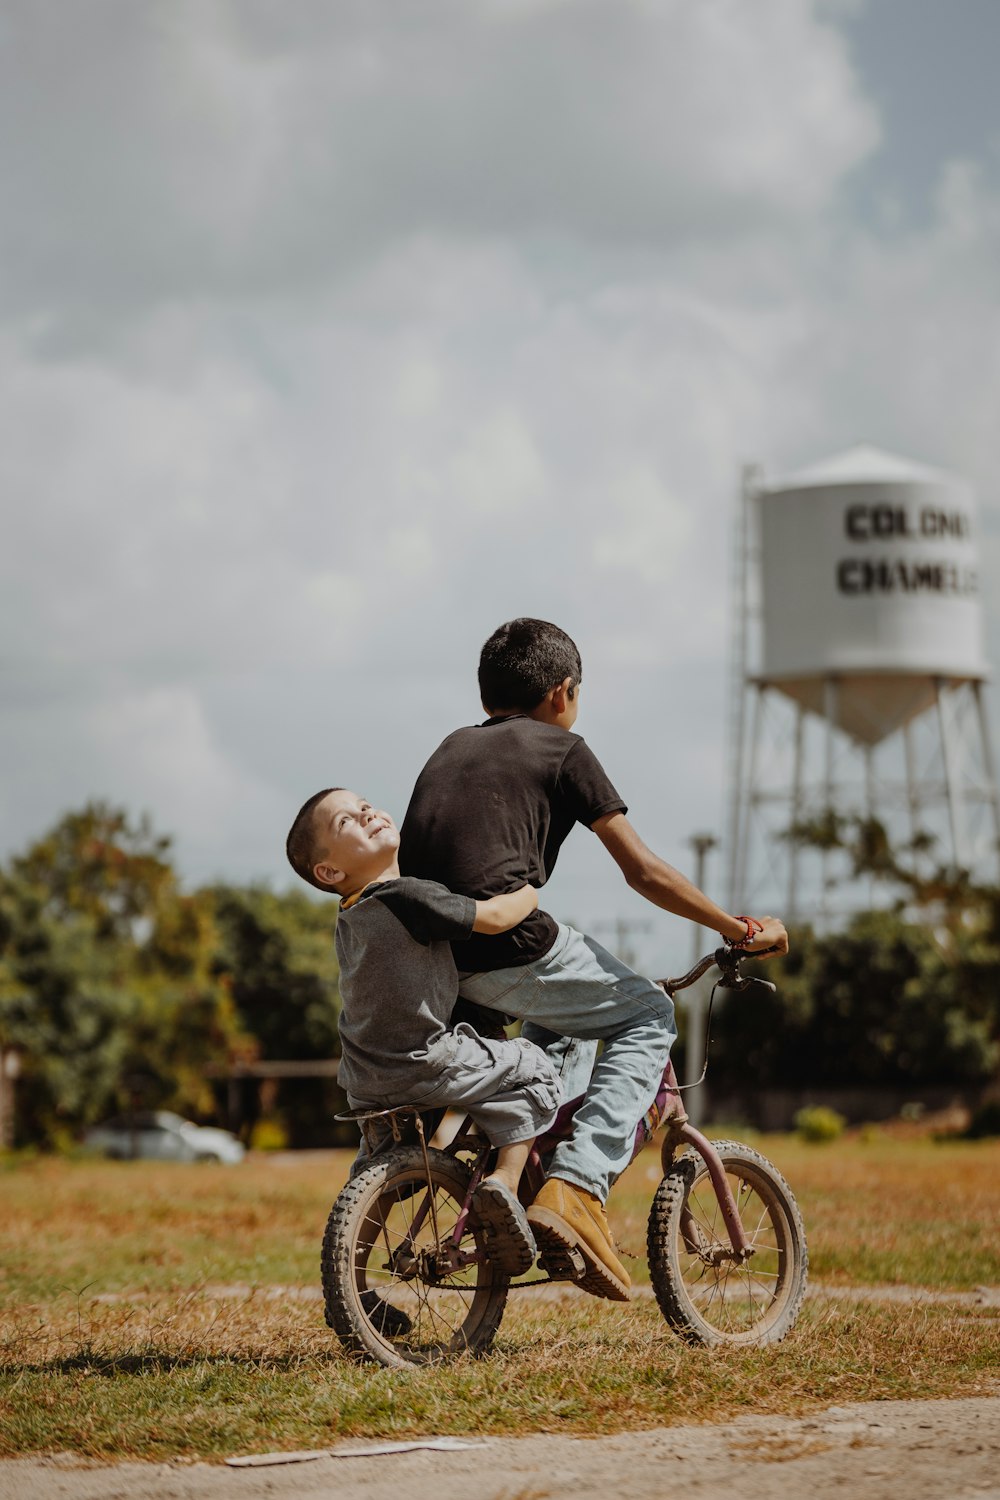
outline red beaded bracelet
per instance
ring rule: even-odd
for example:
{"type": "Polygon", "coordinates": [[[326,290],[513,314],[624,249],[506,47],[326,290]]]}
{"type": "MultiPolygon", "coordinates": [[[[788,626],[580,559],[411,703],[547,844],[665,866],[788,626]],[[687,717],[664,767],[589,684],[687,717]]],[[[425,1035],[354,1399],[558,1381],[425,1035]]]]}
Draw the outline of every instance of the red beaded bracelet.
{"type": "Polygon", "coordinates": [[[728,947],[735,949],[746,949],[758,933],[762,932],[764,926],[758,920],[746,915],[740,915],[735,919],[746,924],[747,930],[746,935],[741,939],[737,940],[723,937],[728,947]]]}

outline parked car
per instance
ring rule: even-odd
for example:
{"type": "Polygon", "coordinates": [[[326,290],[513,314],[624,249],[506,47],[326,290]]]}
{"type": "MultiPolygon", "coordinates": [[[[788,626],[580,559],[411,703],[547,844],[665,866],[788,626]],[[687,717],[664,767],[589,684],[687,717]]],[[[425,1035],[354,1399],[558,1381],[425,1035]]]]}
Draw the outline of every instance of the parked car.
{"type": "Polygon", "coordinates": [[[220,1128],[199,1126],[169,1111],[155,1111],[120,1115],[86,1130],[83,1139],[84,1146],[115,1159],[144,1159],[187,1162],[196,1161],[214,1161],[231,1164],[241,1161],[245,1154],[245,1146],[230,1132],[220,1128]]]}

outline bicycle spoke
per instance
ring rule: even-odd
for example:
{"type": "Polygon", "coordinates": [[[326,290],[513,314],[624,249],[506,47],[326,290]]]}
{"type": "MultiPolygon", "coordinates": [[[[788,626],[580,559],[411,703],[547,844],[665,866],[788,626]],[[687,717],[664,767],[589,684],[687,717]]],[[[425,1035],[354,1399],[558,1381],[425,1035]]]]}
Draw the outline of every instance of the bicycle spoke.
{"type": "Polygon", "coordinates": [[[458,1228],[471,1177],[468,1164],[436,1150],[426,1154],[404,1149],[365,1169],[343,1191],[331,1211],[323,1246],[322,1269],[327,1319],[351,1354],[397,1368],[434,1361],[462,1349],[487,1349],[499,1323],[507,1293],[507,1280],[487,1256],[484,1232],[474,1214],[458,1228]]]}
{"type": "Polygon", "coordinates": [[[403,1313],[409,1324],[387,1335],[387,1342],[429,1355],[469,1344],[463,1328],[472,1313],[477,1297],[489,1293],[489,1286],[481,1282],[480,1263],[457,1269],[437,1280],[431,1271],[452,1253],[454,1232],[461,1206],[439,1188],[434,1216],[430,1211],[430,1198],[426,1188],[417,1193],[397,1186],[376,1202],[366,1218],[364,1240],[356,1248],[359,1282],[377,1291],[380,1299],[403,1313]],[[432,1221],[436,1217],[440,1238],[433,1238],[432,1221]]]}
{"type": "Polygon", "coordinates": [[[718,1252],[732,1250],[715,1190],[707,1173],[695,1179],[685,1204],[689,1228],[685,1232],[685,1276],[703,1316],[725,1333],[736,1334],[752,1327],[772,1303],[780,1278],[780,1271],[767,1269],[768,1260],[779,1253],[771,1212],[751,1182],[731,1172],[727,1174],[734,1200],[754,1259],[741,1264],[731,1259],[712,1259],[718,1252]]]}

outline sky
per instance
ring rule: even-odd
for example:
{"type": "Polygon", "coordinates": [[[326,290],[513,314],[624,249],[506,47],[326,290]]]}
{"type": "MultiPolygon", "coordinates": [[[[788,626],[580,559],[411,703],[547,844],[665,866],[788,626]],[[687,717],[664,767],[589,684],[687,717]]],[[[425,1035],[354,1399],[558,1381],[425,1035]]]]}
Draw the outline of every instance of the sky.
{"type": "MultiPolygon", "coordinates": [[[[422,762],[449,730],[480,717],[475,674],[480,644],[502,620],[528,613],[557,621],[577,639],[585,662],[579,728],[605,764],[644,839],[671,862],[692,870],[691,835],[723,828],[733,506],[745,462],[781,474],[863,441],[958,473],[978,491],[989,654],[1000,650],[997,414],[1000,409],[1000,6],[986,0],[420,0],[175,0],[168,6],[144,0],[0,0],[0,493],[4,538],[0,556],[0,859],[24,847],[66,811],[100,796],[169,832],[183,879],[291,883],[282,843],[295,809],[319,786],[346,783],[400,816],[422,762]]],[[[631,940],[658,953],[687,951],[688,933],[629,893],[595,839],[579,830],[565,848],[545,905],[579,924],[650,923],[631,940]]],[[[715,854],[705,884],[718,896],[725,877],[715,854]]]]}

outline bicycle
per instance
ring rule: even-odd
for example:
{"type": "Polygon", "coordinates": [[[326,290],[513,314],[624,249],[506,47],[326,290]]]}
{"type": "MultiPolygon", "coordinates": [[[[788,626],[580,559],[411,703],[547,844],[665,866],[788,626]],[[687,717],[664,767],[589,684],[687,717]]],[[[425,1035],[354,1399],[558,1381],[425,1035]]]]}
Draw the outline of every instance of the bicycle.
{"type": "MultiPolygon", "coordinates": [[[[490,1169],[492,1148],[467,1117],[448,1143],[428,1141],[428,1123],[416,1108],[409,1106],[379,1111],[355,1111],[337,1118],[388,1122],[392,1140],[342,1190],[331,1211],[323,1241],[321,1271],[327,1322],[353,1357],[401,1369],[463,1352],[486,1353],[499,1328],[509,1292],[583,1276],[583,1257],[572,1251],[565,1275],[512,1282],[489,1258],[486,1237],[471,1208],[472,1193],[490,1169]]],[[[650,1208],[646,1240],[650,1278],[659,1309],[674,1332],[692,1344],[761,1346],[781,1341],[794,1326],[805,1294],[808,1258],[804,1224],[790,1188],[776,1168],[753,1148],[736,1141],[711,1142],[688,1122],[672,1064],[668,1061],[655,1102],[637,1127],[633,1160],[660,1127],[665,1131],[661,1150],[662,1176],[650,1208]]],[[[714,965],[721,971],[715,987],[739,991],[773,983],[741,974],[741,951],[720,947],[679,978],[657,981],[670,996],[695,983],[714,965]]],[[[544,1181],[543,1156],[570,1133],[579,1098],[563,1104],[551,1128],[536,1141],[521,1181],[520,1196],[527,1207],[544,1181]]]]}

